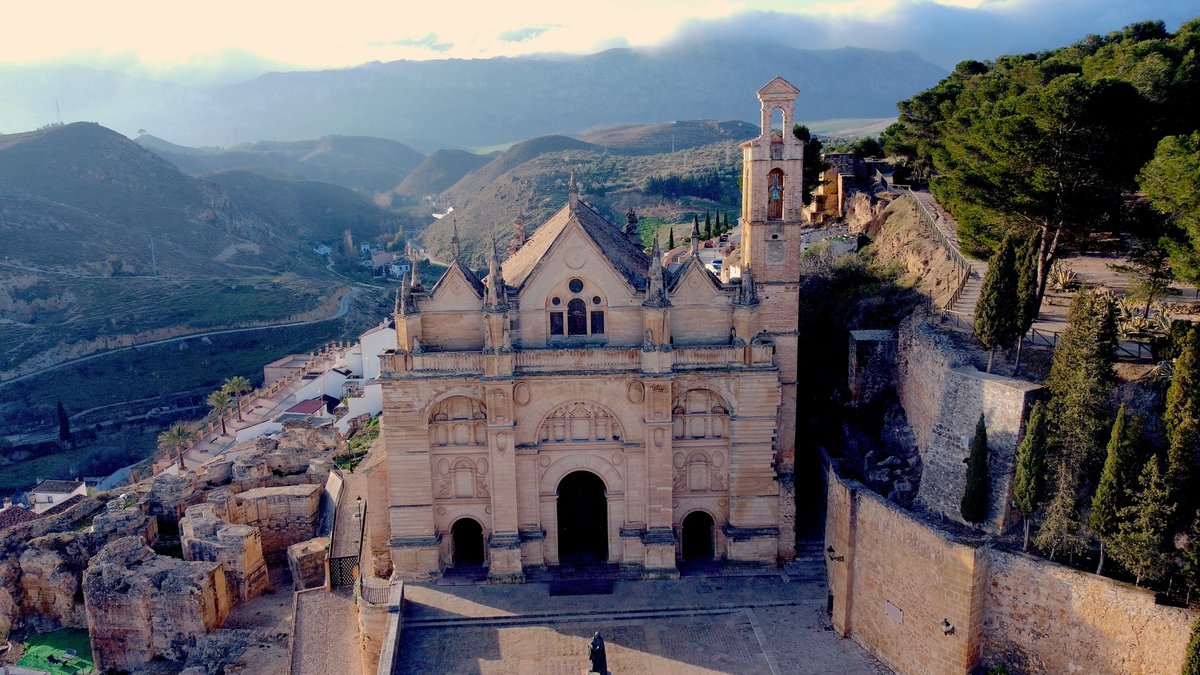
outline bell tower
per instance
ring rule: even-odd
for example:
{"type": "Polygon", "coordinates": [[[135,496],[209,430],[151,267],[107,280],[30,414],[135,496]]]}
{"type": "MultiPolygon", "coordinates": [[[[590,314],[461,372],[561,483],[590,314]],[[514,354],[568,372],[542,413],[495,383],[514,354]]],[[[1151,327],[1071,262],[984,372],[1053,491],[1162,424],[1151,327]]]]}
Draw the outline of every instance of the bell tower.
{"type": "Polygon", "coordinates": [[[779,494],[780,523],[779,556],[787,561],[795,555],[794,512],[795,429],[798,373],[798,300],[800,275],[801,229],[804,223],[802,193],[803,144],[793,133],[795,102],[800,90],[781,77],[776,77],[756,92],[761,104],[761,133],[758,137],[742,144],[744,155],[743,173],[741,263],[744,275],[751,272],[759,300],[758,325],[761,331],[756,338],[773,341],[781,388],[781,402],[778,410],[775,465],[779,494]],[[781,120],[780,129],[771,128],[777,112],[781,120]]]}

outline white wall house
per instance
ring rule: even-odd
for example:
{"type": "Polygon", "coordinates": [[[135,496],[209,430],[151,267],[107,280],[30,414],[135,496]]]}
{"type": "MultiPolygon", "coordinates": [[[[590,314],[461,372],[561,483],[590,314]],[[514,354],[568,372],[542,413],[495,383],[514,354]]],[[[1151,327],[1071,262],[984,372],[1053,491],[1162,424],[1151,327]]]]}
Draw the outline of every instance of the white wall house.
{"type": "Polygon", "coordinates": [[[32,510],[36,513],[42,513],[76,495],[87,496],[87,490],[84,482],[77,480],[43,480],[29,492],[29,499],[32,510]]]}

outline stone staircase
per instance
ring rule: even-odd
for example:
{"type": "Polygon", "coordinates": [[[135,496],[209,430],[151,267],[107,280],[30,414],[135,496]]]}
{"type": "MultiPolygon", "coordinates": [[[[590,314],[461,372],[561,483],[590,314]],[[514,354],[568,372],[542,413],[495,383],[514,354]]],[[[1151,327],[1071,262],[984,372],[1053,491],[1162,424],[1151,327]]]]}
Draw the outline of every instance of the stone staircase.
{"type": "Polygon", "coordinates": [[[973,325],[974,312],[981,294],[983,277],[987,268],[986,264],[973,263],[971,273],[962,291],[952,306],[948,307],[948,311],[959,316],[973,325]]]}
{"type": "Polygon", "coordinates": [[[796,545],[796,559],[785,563],[782,567],[782,574],[785,580],[790,582],[817,583],[825,584],[826,580],[826,572],[824,542],[820,540],[810,540],[808,541],[798,541],[796,545]]]}

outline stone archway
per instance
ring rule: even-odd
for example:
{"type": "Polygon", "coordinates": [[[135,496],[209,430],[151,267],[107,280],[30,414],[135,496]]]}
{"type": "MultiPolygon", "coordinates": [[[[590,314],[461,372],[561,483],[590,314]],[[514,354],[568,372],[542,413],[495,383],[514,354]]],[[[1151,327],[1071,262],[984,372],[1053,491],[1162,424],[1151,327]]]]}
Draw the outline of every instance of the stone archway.
{"type": "Polygon", "coordinates": [[[704,511],[698,510],[690,513],[684,518],[681,524],[681,550],[683,561],[690,563],[702,563],[711,562],[714,557],[714,521],[711,515],[704,511]]]}
{"type": "Polygon", "coordinates": [[[578,567],[605,564],[608,558],[608,508],[605,484],[600,477],[590,471],[581,470],[568,473],[559,483],[557,493],[558,549],[560,564],[578,567]]]}
{"type": "Polygon", "coordinates": [[[465,568],[482,567],[485,561],[483,533],[481,524],[472,518],[464,517],[454,522],[451,528],[452,540],[452,554],[453,568],[465,568]]]}

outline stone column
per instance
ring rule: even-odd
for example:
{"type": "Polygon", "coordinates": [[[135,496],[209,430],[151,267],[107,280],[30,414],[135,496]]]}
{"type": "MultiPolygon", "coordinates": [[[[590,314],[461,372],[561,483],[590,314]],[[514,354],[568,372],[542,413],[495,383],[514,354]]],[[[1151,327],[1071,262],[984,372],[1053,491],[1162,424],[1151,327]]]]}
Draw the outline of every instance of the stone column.
{"type": "Polygon", "coordinates": [[[491,466],[492,533],[489,539],[489,580],[496,582],[519,582],[524,580],[521,557],[517,496],[517,465],[514,446],[514,424],[512,408],[512,381],[484,385],[487,410],[487,433],[491,466]]]}
{"type": "Polygon", "coordinates": [[[678,578],[676,563],[676,545],[673,523],[672,419],[671,413],[672,395],[672,381],[668,378],[647,378],[644,404],[646,441],[645,450],[646,472],[646,530],[642,538],[645,549],[645,562],[644,575],[649,578],[678,578]]]}

